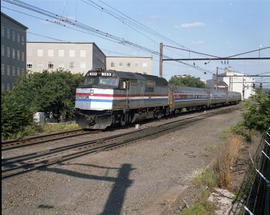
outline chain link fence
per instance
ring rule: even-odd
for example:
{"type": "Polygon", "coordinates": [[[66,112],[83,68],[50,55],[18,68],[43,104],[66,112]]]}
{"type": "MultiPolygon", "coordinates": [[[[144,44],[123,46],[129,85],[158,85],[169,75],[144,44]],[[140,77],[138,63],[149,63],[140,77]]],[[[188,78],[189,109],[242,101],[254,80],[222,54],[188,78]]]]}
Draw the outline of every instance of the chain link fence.
{"type": "Polygon", "coordinates": [[[263,136],[254,156],[250,158],[250,163],[245,175],[242,183],[236,197],[230,210],[228,215],[270,215],[270,127],[267,132],[263,136]]]}

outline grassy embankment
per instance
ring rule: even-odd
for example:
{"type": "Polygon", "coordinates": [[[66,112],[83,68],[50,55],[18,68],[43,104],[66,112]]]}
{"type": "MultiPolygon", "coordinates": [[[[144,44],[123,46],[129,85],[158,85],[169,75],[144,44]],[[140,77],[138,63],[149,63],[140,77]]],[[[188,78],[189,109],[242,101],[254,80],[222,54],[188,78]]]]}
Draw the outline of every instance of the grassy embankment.
{"type": "MultiPolygon", "coordinates": [[[[208,199],[211,193],[215,187],[231,190],[232,186],[231,177],[231,169],[233,164],[236,160],[239,154],[244,138],[234,133],[234,127],[224,132],[225,135],[221,137],[225,140],[223,145],[220,149],[218,158],[212,168],[205,169],[200,173],[196,174],[193,179],[193,183],[198,186],[200,191],[197,197],[195,204],[188,208],[184,209],[181,213],[181,215],[206,215],[213,214],[215,209],[215,205],[213,202],[209,202],[208,199]]],[[[208,157],[211,152],[209,151],[216,149],[216,147],[210,146],[205,149],[204,155],[208,157]]]]}

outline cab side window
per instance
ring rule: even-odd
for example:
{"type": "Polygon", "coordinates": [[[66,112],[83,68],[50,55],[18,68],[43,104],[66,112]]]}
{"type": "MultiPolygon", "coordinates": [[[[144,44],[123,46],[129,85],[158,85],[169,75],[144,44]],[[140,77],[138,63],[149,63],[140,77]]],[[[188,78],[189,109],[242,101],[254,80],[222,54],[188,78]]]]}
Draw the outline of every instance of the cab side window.
{"type": "Polygon", "coordinates": [[[146,82],[146,86],[145,91],[148,92],[154,92],[154,81],[150,80],[147,80],[146,82]]]}

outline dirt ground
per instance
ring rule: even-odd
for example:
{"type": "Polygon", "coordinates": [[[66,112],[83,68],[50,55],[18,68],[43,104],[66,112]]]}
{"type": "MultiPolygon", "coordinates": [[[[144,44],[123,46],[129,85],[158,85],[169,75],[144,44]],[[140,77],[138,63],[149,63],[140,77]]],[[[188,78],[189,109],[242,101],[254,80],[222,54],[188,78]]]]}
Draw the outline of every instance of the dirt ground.
{"type": "Polygon", "coordinates": [[[229,113],[217,115],[188,125],[186,127],[158,138],[141,141],[116,149],[89,155],[66,162],[14,177],[2,180],[2,214],[23,214],[32,215],[42,214],[93,215],[91,214],[114,215],[161,214],[169,205],[173,203],[182,192],[194,193],[191,187],[188,192],[186,188],[190,186],[192,177],[194,173],[206,167],[216,157],[219,147],[225,141],[221,138],[225,129],[237,123],[241,118],[242,110],[235,110],[229,113]]]}

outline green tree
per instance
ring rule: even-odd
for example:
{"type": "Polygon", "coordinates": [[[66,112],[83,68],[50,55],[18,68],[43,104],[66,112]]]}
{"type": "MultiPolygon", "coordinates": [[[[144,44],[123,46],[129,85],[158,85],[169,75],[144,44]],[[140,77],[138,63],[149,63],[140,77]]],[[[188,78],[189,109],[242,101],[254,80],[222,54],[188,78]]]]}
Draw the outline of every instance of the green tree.
{"type": "Polygon", "coordinates": [[[83,83],[83,74],[72,74],[68,71],[58,70],[53,72],[44,71],[41,73],[27,73],[19,79],[14,88],[13,92],[17,97],[20,102],[26,104],[30,107],[37,112],[53,113],[54,116],[60,120],[60,118],[64,119],[73,117],[75,96],[75,91],[78,86],[83,83]]]}
{"type": "Polygon", "coordinates": [[[1,94],[1,133],[2,139],[6,139],[13,136],[15,134],[20,133],[24,133],[26,127],[29,126],[35,125],[34,121],[33,120],[33,110],[30,109],[28,105],[23,103],[19,101],[15,95],[11,92],[5,92],[1,94]]]}
{"type": "Polygon", "coordinates": [[[2,139],[13,138],[19,136],[26,135],[34,130],[39,130],[40,127],[33,121],[33,114],[36,112],[52,113],[58,120],[72,118],[74,113],[75,91],[76,88],[83,83],[83,78],[82,74],[72,74],[68,71],[56,70],[58,71],[51,72],[45,71],[41,73],[26,73],[20,77],[12,91],[6,91],[1,94],[1,121],[2,139]]]}
{"type": "Polygon", "coordinates": [[[270,92],[265,92],[260,90],[256,90],[256,95],[252,96],[251,101],[246,102],[245,105],[248,111],[249,112],[247,112],[243,114],[244,118],[244,126],[249,129],[254,129],[258,130],[262,132],[268,129],[270,125],[270,92]]]}
{"type": "Polygon", "coordinates": [[[198,78],[191,76],[183,76],[185,77],[177,76],[173,76],[169,81],[169,85],[178,86],[194,87],[199,88],[205,88],[207,87],[205,83],[198,78]]]}

